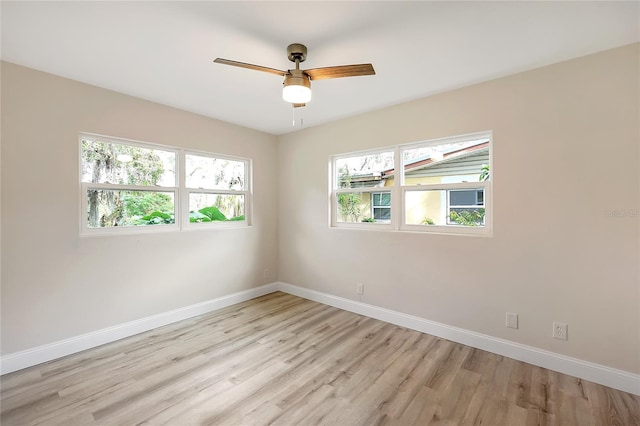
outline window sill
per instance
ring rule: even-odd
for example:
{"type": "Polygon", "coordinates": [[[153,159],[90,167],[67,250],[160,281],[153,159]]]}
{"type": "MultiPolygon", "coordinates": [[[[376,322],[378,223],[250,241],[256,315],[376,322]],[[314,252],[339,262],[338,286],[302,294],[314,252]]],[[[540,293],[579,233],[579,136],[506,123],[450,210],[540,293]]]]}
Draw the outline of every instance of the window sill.
{"type": "Polygon", "coordinates": [[[462,231],[457,227],[450,229],[453,227],[437,226],[438,225],[429,226],[429,229],[421,229],[425,227],[418,225],[414,226],[408,225],[404,228],[399,229],[391,227],[389,224],[385,226],[372,224],[370,225],[355,224],[351,225],[332,225],[328,228],[332,230],[367,231],[386,232],[403,234],[442,235],[448,236],[471,237],[483,237],[481,238],[493,237],[493,230],[477,227],[472,227],[479,230],[476,231],[468,232],[469,230],[462,231]]]}

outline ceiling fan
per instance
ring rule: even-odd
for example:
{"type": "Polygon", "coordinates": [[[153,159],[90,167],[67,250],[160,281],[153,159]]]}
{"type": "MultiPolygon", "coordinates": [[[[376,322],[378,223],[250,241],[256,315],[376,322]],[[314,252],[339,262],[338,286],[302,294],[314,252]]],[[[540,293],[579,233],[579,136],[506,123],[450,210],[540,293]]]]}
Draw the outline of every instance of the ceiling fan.
{"type": "Polygon", "coordinates": [[[305,61],[307,56],[307,48],[304,44],[294,43],[287,46],[287,54],[290,61],[295,63],[295,69],[291,69],[286,71],[257,65],[240,62],[221,58],[216,58],[213,62],[276,74],[284,77],[283,88],[283,99],[288,102],[292,103],[293,107],[304,107],[311,99],[311,80],[317,80],[357,76],[375,75],[375,71],[372,64],[359,64],[327,67],[303,70],[299,68],[300,63],[305,61]]]}

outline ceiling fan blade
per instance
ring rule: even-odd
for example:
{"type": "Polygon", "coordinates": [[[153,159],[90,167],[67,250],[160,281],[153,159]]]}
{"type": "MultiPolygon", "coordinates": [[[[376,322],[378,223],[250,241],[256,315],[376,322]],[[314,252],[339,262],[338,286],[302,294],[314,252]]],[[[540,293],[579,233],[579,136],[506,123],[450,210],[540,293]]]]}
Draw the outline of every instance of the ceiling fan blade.
{"type": "Polygon", "coordinates": [[[309,76],[311,80],[318,80],[336,78],[371,75],[375,75],[375,71],[372,64],[357,64],[353,65],[336,66],[304,70],[304,72],[309,76]]]}
{"type": "Polygon", "coordinates": [[[293,103],[293,108],[305,107],[306,105],[306,103],[293,103]]]}
{"type": "Polygon", "coordinates": [[[235,61],[221,58],[217,58],[212,62],[228,65],[260,71],[266,72],[282,76],[285,76],[288,72],[272,68],[251,64],[235,61]]]}

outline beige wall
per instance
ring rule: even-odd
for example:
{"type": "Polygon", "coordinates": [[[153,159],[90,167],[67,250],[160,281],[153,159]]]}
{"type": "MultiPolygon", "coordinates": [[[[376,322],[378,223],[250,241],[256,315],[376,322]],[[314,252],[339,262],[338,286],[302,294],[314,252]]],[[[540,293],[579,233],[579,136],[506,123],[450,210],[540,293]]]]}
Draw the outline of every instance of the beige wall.
{"type": "Polygon", "coordinates": [[[2,353],[7,354],[204,301],[274,281],[277,275],[276,177],[273,171],[277,160],[276,137],[7,63],[2,63],[2,130],[2,294],[2,353]],[[254,226],[240,229],[79,238],[79,155],[78,134],[81,130],[89,132],[251,158],[254,162],[254,226]],[[270,269],[270,277],[263,278],[264,268],[270,269]]]}
{"type": "Polygon", "coordinates": [[[640,261],[639,74],[639,48],[637,44],[476,85],[282,136],[278,145],[279,179],[279,280],[346,298],[357,299],[355,281],[365,283],[364,302],[635,373],[640,373],[640,261]],[[357,231],[329,228],[327,164],[333,154],[488,130],[494,130],[493,169],[494,218],[493,238],[410,233],[357,231]],[[569,323],[568,342],[551,338],[552,320],[569,323]],[[505,328],[505,311],[520,314],[520,330],[505,328]]]}

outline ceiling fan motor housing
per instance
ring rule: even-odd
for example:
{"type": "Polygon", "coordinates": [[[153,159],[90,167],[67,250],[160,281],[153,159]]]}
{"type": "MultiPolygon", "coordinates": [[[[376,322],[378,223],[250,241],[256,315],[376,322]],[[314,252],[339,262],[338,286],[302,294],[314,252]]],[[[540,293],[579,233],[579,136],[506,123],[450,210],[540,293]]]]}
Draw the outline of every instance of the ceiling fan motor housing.
{"type": "Polygon", "coordinates": [[[300,62],[305,62],[307,55],[307,48],[304,44],[294,43],[287,46],[287,51],[288,59],[292,62],[296,62],[297,59],[300,62]]]}
{"type": "Polygon", "coordinates": [[[310,82],[309,77],[305,74],[303,70],[297,70],[293,69],[289,70],[289,74],[286,75],[283,84],[285,86],[293,85],[300,86],[304,86],[310,89],[310,82]]]}

